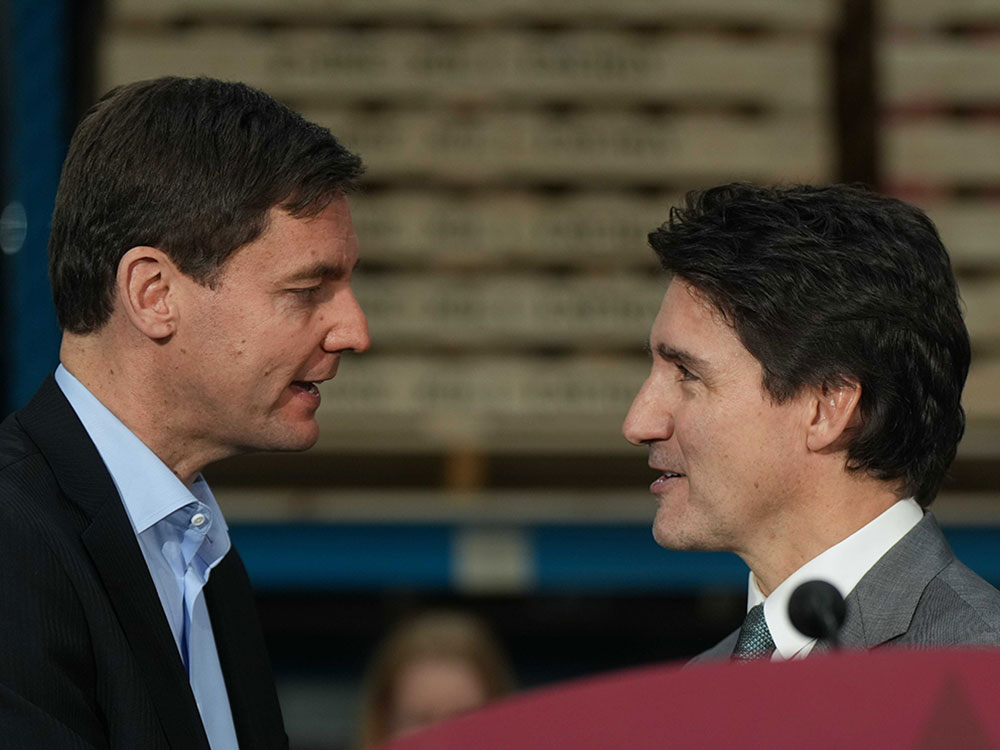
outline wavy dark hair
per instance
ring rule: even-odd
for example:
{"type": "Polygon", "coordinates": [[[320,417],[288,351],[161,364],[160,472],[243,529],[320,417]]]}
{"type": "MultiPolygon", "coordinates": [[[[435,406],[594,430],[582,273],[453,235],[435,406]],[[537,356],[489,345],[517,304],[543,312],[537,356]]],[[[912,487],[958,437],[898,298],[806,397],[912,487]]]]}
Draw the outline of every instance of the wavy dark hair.
{"type": "Polygon", "coordinates": [[[688,194],[685,206],[672,209],[668,221],[648,237],[664,269],[692,284],[721,312],[750,353],[763,365],[763,386],[777,404],[787,400],[807,386],[836,386],[851,380],[861,384],[860,427],[851,435],[847,451],[847,470],[864,471],[881,480],[898,480],[900,496],[914,496],[923,507],[932,502],[954,457],[966,423],[960,399],[970,364],[970,344],[948,255],[931,220],[916,207],[856,185],[766,187],[737,183],[688,194]]]}
{"type": "Polygon", "coordinates": [[[49,247],[49,273],[59,324],[64,330],[81,335],[101,329],[113,310],[115,276],[120,259],[130,248],[143,245],[160,248],[185,273],[201,283],[213,284],[230,254],[263,234],[271,207],[281,207],[296,217],[315,216],[334,198],[353,189],[363,171],[361,160],[341,145],[327,129],[311,123],[262,92],[242,84],[209,79],[168,77],[129,84],[111,90],[84,115],[72,138],[58,190],[49,247]]]}

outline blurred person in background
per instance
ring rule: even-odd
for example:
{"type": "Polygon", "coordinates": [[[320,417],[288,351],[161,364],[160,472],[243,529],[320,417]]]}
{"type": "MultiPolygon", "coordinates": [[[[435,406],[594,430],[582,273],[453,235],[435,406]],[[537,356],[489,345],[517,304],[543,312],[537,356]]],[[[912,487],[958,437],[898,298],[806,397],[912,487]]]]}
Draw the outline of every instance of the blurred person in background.
{"type": "Polygon", "coordinates": [[[660,474],[650,487],[658,500],[653,535],[662,546],[676,549],[733,551],[751,568],[745,625],[699,658],[788,659],[807,655],[817,642],[794,629],[787,614],[790,595],[804,580],[821,579],[832,583],[846,599],[846,617],[838,637],[845,647],[980,645],[1000,644],[1000,593],[957,560],[929,510],[965,430],[961,396],[970,361],[970,344],[949,259],[932,223],[918,208],[855,186],[769,188],[734,184],[689,194],[685,208],[672,208],[669,220],[650,235],[650,243],[671,280],[649,338],[653,365],[624,422],[623,433],[632,444],[649,448],[649,465],[660,474]]]}
{"type": "Polygon", "coordinates": [[[349,284],[359,253],[346,196],[361,174],[361,162],[326,131],[250,87],[208,79],[163,78],[114,88],[89,110],[73,135],[57,195],[50,242],[50,279],[63,338],[58,369],[42,385],[31,402],[0,425],[0,634],[0,744],[14,748],[95,748],[203,750],[286,748],[288,743],[247,575],[201,470],[221,458],[256,450],[303,450],[317,441],[318,383],[335,376],[341,353],[369,347],[366,321],[349,284]]]}
{"type": "Polygon", "coordinates": [[[361,710],[360,747],[367,748],[476,709],[508,694],[514,689],[513,673],[503,649],[482,622],[468,614],[456,612],[428,612],[402,623],[378,647],[366,674],[361,710]]]}

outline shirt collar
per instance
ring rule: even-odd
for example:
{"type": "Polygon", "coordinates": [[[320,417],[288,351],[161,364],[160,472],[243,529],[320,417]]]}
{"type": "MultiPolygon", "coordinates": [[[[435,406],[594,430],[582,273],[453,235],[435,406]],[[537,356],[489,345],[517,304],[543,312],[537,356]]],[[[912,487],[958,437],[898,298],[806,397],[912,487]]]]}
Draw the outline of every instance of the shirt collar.
{"type": "Polygon", "coordinates": [[[203,478],[199,475],[190,491],[171,470],[67,369],[61,363],[55,373],[55,380],[86,429],[113,479],[135,532],[139,534],[180,508],[198,499],[217,510],[216,503],[203,478]]]}
{"type": "Polygon", "coordinates": [[[788,601],[798,585],[806,581],[818,579],[828,581],[846,598],[870,568],[921,520],[924,512],[912,497],[897,502],[873,520],[853,534],[809,561],[786,579],[766,598],[760,590],[751,571],[749,577],[747,610],[763,601],[765,618],[776,647],[776,658],[791,659],[816,641],[797,631],[788,616],[788,601]]]}

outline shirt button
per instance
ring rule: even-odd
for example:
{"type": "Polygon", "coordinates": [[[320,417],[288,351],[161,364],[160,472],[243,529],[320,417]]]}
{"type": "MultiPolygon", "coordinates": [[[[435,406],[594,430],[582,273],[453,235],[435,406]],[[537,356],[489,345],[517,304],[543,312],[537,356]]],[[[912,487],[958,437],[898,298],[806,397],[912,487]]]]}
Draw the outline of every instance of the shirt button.
{"type": "Polygon", "coordinates": [[[194,514],[191,518],[191,524],[196,528],[200,528],[207,522],[207,518],[205,514],[199,512],[194,514]]]}

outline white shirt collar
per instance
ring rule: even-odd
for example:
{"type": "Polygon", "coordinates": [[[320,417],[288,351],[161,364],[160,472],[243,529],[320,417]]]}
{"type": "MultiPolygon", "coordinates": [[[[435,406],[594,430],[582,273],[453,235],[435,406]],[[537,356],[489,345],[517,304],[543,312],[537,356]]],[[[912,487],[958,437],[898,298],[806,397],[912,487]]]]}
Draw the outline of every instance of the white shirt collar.
{"type": "Polygon", "coordinates": [[[55,373],[55,379],[94,443],[115,483],[135,532],[139,534],[178,509],[200,499],[217,511],[217,505],[202,477],[198,477],[190,491],[164,463],[71,373],[60,363],[55,373]]]}
{"type": "Polygon", "coordinates": [[[828,581],[846,598],[869,569],[923,518],[923,510],[912,497],[897,502],[862,528],[808,562],[789,576],[767,598],[762,594],[751,571],[749,577],[747,610],[764,601],[765,618],[776,647],[774,659],[788,659],[807,655],[816,641],[800,633],[792,624],[788,616],[788,601],[798,585],[806,581],[818,579],[828,581]]]}

